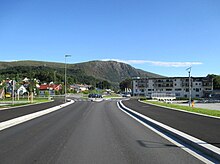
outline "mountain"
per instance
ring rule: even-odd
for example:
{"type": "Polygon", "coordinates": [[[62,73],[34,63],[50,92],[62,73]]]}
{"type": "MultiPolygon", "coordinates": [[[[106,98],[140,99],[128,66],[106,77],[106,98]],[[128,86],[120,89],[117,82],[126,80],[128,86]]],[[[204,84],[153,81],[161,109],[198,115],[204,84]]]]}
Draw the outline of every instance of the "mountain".
{"type": "MultiPolygon", "coordinates": [[[[118,85],[122,81],[127,78],[138,77],[148,77],[152,78],[157,77],[163,77],[163,76],[149,72],[144,71],[133,67],[127,64],[114,61],[91,61],[87,62],[73,64],[68,64],[67,68],[68,81],[71,82],[87,83],[92,84],[96,83],[98,81],[106,81],[110,83],[114,86],[118,85]]],[[[62,82],[64,78],[64,63],[47,62],[37,61],[16,61],[12,62],[0,62],[0,79],[9,77],[10,78],[18,77],[22,78],[26,76],[34,78],[34,77],[38,78],[42,81],[46,82],[51,81],[57,81],[62,82]]]]}
{"type": "Polygon", "coordinates": [[[161,77],[161,75],[156,74],[144,71],[139,69],[135,69],[135,68],[127,64],[114,61],[89,61],[91,62],[86,62],[73,65],[76,68],[83,70],[87,75],[90,75],[97,78],[110,81],[113,82],[120,82],[124,79],[134,77],[138,77],[136,76],[143,77],[161,77]]]}

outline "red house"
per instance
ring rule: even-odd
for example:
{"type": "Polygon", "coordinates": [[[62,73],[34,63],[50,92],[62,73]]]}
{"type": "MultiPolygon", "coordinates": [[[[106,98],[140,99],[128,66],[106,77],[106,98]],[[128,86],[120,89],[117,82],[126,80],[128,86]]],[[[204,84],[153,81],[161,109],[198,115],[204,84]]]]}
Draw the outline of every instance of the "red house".
{"type": "Polygon", "coordinates": [[[60,84],[41,84],[39,88],[40,92],[38,93],[42,96],[46,95],[45,94],[45,91],[48,91],[50,95],[55,95],[55,91],[61,91],[62,89],[62,85],[60,84]]]}

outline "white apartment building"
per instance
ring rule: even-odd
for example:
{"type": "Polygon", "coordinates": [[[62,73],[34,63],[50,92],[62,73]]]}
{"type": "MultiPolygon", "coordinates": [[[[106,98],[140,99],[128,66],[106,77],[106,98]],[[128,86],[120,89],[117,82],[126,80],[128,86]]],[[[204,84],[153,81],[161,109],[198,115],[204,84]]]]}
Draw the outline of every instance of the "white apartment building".
{"type": "MultiPolygon", "coordinates": [[[[188,98],[189,96],[189,77],[175,77],[155,78],[143,78],[137,77],[132,79],[132,90],[133,96],[144,96],[151,97],[152,92],[153,93],[161,93],[174,94],[178,98],[183,97],[188,98]]],[[[213,79],[206,77],[191,77],[191,97],[194,98],[198,98],[209,97],[213,90],[213,79]]]]}

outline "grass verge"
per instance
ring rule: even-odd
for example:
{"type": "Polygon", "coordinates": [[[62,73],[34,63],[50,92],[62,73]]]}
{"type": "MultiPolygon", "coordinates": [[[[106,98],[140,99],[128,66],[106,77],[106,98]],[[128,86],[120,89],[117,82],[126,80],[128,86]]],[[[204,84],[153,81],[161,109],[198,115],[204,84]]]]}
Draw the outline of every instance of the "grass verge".
{"type": "Polygon", "coordinates": [[[4,105],[0,105],[0,108],[4,108],[13,107],[21,106],[31,104],[42,103],[46,102],[50,102],[51,101],[47,99],[49,98],[34,98],[33,103],[32,103],[26,99],[15,100],[14,103],[15,104],[12,104],[12,100],[8,99],[2,100],[0,100],[0,102],[6,104],[4,105]]]}
{"type": "Polygon", "coordinates": [[[142,102],[146,102],[152,104],[163,106],[173,108],[182,110],[186,111],[190,111],[191,112],[203,114],[207,115],[212,116],[220,117],[220,111],[218,110],[212,110],[201,108],[194,108],[186,106],[183,106],[175,104],[166,104],[168,103],[153,101],[145,100],[142,102]]]}

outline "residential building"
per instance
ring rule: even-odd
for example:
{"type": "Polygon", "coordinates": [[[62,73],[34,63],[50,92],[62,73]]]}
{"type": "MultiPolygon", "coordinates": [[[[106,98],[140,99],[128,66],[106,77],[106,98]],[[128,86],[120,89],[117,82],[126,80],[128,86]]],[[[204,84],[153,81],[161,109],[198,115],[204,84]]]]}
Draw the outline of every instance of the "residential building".
{"type": "MultiPolygon", "coordinates": [[[[136,77],[138,78],[133,78],[132,84],[133,90],[133,95],[136,96],[144,96],[151,97],[152,92],[153,93],[160,93],[175,94],[175,96],[179,98],[182,97],[188,98],[189,96],[189,77],[175,77],[155,78],[142,78],[136,77]]],[[[213,79],[206,77],[191,77],[191,96],[192,98],[196,98],[209,97],[213,90],[213,79]]]]}
{"type": "Polygon", "coordinates": [[[55,84],[51,83],[49,84],[41,84],[39,88],[39,95],[41,96],[45,96],[45,93],[48,92],[50,96],[51,95],[55,95],[55,91],[61,91],[62,89],[62,85],[60,84],[55,84]]]}
{"type": "Polygon", "coordinates": [[[92,86],[91,85],[81,84],[72,84],[74,85],[70,85],[70,90],[72,90],[78,93],[89,90],[92,86]]]}

